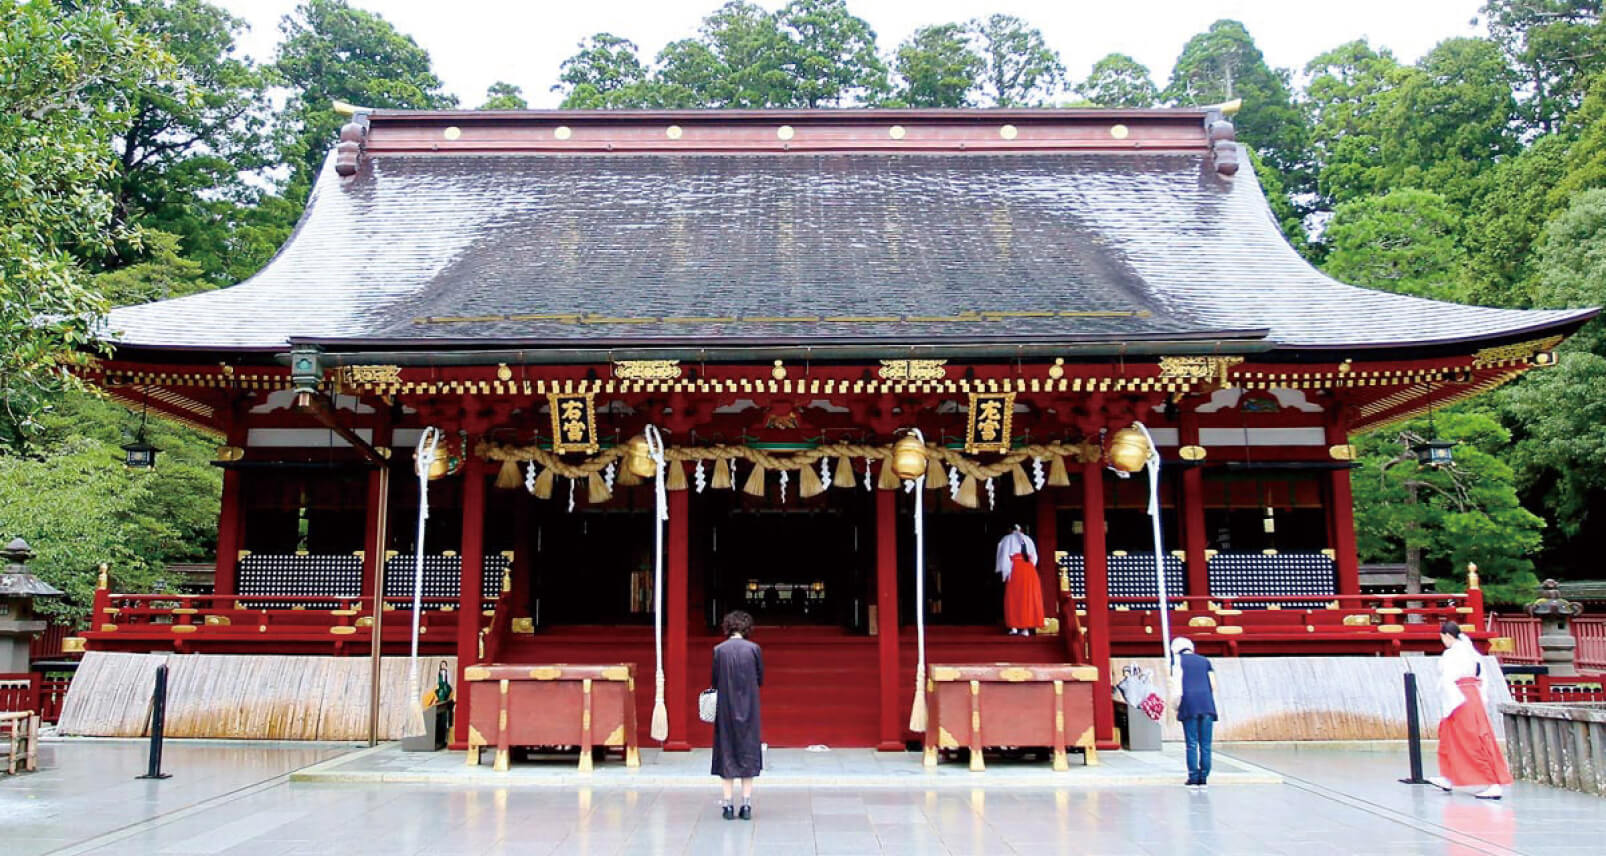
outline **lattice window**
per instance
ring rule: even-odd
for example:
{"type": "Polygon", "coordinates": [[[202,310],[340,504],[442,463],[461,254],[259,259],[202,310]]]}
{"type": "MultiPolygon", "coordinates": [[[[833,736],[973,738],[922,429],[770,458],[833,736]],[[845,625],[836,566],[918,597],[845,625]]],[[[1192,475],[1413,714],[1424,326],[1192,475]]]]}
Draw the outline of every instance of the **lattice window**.
{"type": "MultiPolygon", "coordinates": [[[[363,560],[360,556],[335,554],[303,555],[250,554],[242,558],[238,564],[237,591],[242,597],[268,595],[306,597],[356,598],[362,594],[363,560]]],[[[426,555],[422,595],[428,598],[457,598],[462,563],[457,556],[426,555]]],[[[389,597],[411,596],[413,588],[414,558],[399,555],[387,560],[385,593],[389,597]]],[[[493,601],[500,594],[503,575],[510,563],[504,555],[485,556],[482,598],[493,601]]],[[[264,601],[252,597],[247,605],[253,608],[290,608],[292,602],[264,601]]],[[[335,601],[298,603],[309,608],[334,607],[335,601]]]]}
{"type": "MultiPolygon", "coordinates": [[[[1209,560],[1208,567],[1211,595],[1224,597],[1239,596],[1317,595],[1331,597],[1336,591],[1336,564],[1334,559],[1321,553],[1283,553],[1272,555],[1253,553],[1220,553],[1209,560]]],[[[1319,607],[1325,604],[1326,600],[1279,602],[1284,606],[1319,607]]],[[[1257,604],[1240,604],[1239,608],[1255,608],[1257,604]]]]}
{"type": "MultiPolygon", "coordinates": [[[[461,575],[461,560],[460,556],[426,555],[424,559],[422,596],[426,598],[455,598],[459,596],[461,575]]],[[[387,597],[410,597],[413,592],[416,564],[413,555],[398,555],[387,560],[385,574],[385,592],[387,597]]],[[[500,596],[503,574],[509,565],[508,558],[500,555],[486,555],[483,565],[482,598],[488,602],[500,596]]]]}
{"type": "MultiPolygon", "coordinates": [[[[305,597],[322,596],[341,598],[353,598],[361,596],[362,580],[362,558],[354,555],[326,554],[314,555],[250,554],[239,560],[237,572],[237,592],[241,595],[271,595],[305,597]]],[[[254,608],[290,608],[291,602],[263,601],[252,599],[247,605],[254,608]]],[[[294,604],[311,608],[333,608],[336,604],[332,601],[294,604]]]]}
{"type": "MultiPolygon", "coordinates": [[[[1126,604],[1138,608],[1157,606],[1158,589],[1153,556],[1149,554],[1118,556],[1113,554],[1107,557],[1109,595],[1124,597],[1155,597],[1155,601],[1126,604]]],[[[1067,573],[1072,592],[1079,600],[1086,597],[1085,562],[1081,554],[1067,552],[1059,558],[1059,568],[1067,573]]],[[[1168,596],[1175,597],[1185,594],[1185,577],[1183,562],[1172,555],[1163,558],[1168,596]]]]}

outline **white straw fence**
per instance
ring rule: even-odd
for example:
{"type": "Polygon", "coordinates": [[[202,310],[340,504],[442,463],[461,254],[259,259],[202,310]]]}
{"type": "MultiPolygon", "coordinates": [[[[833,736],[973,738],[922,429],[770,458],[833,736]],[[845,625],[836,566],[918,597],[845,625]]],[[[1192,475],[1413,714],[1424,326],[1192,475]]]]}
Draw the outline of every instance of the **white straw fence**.
{"type": "MultiPolygon", "coordinates": [[[[166,736],[178,738],[222,738],[292,740],[364,740],[368,737],[370,662],[367,658],[255,655],[137,654],[90,652],[86,654],[68,690],[57,729],[63,735],[134,737],[147,735],[155,668],[164,663],[169,666],[166,736]]],[[[406,658],[386,658],[383,664],[380,739],[400,739],[409,718],[409,667],[406,658]]],[[[443,659],[455,673],[455,657],[420,658],[420,683],[424,689],[433,688],[438,665],[443,659]]]]}

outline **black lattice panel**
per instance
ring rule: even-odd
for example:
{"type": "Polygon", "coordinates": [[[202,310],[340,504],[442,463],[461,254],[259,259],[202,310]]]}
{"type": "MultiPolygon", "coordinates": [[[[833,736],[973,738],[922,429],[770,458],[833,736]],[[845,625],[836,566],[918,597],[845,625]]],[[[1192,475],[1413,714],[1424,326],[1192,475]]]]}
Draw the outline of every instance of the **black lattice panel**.
{"type": "MultiPolygon", "coordinates": [[[[421,596],[428,598],[457,598],[460,592],[461,562],[460,556],[425,555],[421,596]]],[[[410,597],[413,593],[416,563],[413,555],[397,555],[386,562],[385,591],[387,597],[410,597]]],[[[488,601],[496,599],[500,595],[503,576],[510,563],[504,555],[485,556],[482,583],[482,598],[488,601]]]]}
{"type": "MultiPolygon", "coordinates": [[[[1224,597],[1245,596],[1315,595],[1329,597],[1336,593],[1336,562],[1322,553],[1284,553],[1273,555],[1254,553],[1221,553],[1211,558],[1208,565],[1211,595],[1224,597]]],[[[1297,602],[1280,602],[1284,606],[1320,606],[1327,601],[1297,602]]],[[[1242,604],[1239,608],[1251,608],[1255,604],[1242,604]]]]}
{"type": "MultiPolygon", "coordinates": [[[[362,584],[362,558],[354,555],[292,555],[252,554],[244,557],[238,563],[237,590],[240,595],[321,596],[342,598],[360,596],[362,584]]],[[[286,608],[292,604],[252,600],[249,604],[254,607],[286,608]]]]}
{"type": "MultiPolygon", "coordinates": [[[[1120,556],[1110,555],[1107,559],[1110,596],[1158,598],[1158,584],[1155,573],[1153,556],[1149,554],[1120,556]]],[[[1086,597],[1085,564],[1084,557],[1077,553],[1067,553],[1059,558],[1059,568],[1067,573],[1072,593],[1079,599],[1086,597]]],[[[1182,560],[1167,555],[1164,560],[1168,597],[1185,595],[1185,575],[1182,560]]],[[[1143,603],[1129,604],[1141,608],[1143,603]]]]}

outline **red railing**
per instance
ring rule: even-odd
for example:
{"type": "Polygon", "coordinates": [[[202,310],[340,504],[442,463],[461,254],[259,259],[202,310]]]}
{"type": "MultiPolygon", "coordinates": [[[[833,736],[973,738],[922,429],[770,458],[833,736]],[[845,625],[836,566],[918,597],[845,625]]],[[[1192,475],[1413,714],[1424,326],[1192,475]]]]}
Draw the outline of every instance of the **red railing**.
{"type": "Polygon", "coordinates": [[[63,639],[74,634],[72,628],[66,625],[51,623],[44,632],[30,641],[30,660],[58,659],[64,656],[63,647],[63,639]]]}
{"type": "Polygon", "coordinates": [[[1489,623],[1490,632],[1496,637],[1511,638],[1513,650],[1496,652],[1500,662],[1521,665],[1539,665],[1542,661],[1538,640],[1539,632],[1539,620],[1531,616],[1521,615],[1502,615],[1491,613],[1489,623]]]}
{"type": "Polygon", "coordinates": [[[1595,703],[1606,701],[1606,675],[1581,675],[1574,677],[1556,677],[1545,675],[1507,675],[1507,684],[1514,701],[1528,703],[1590,702],[1595,703]]]}
{"type": "MultiPolygon", "coordinates": [[[[93,648],[126,639],[136,647],[148,647],[153,640],[176,644],[179,650],[193,650],[196,642],[224,642],[235,647],[244,644],[287,642],[303,645],[328,641],[338,653],[346,643],[368,643],[373,621],[372,598],[292,595],[166,595],[110,593],[98,590],[90,626],[83,633],[93,648]]],[[[457,597],[424,597],[420,633],[426,646],[453,645],[460,616],[457,597]]],[[[384,597],[387,608],[382,628],[387,645],[405,641],[410,635],[411,596],[384,597]]],[[[478,618],[482,626],[490,621],[491,608],[478,618]]]]}
{"type": "Polygon", "coordinates": [[[58,721],[71,681],[70,679],[59,679],[41,678],[38,682],[38,703],[41,720],[47,723],[53,723],[58,721]]]}
{"type": "MultiPolygon", "coordinates": [[[[1577,644],[1576,651],[1577,666],[1582,669],[1606,670],[1606,616],[1581,616],[1572,620],[1571,629],[1577,644]]],[[[1537,633],[1534,640],[1537,647],[1537,633]]]]}
{"type": "Polygon", "coordinates": [[[0,673],[0,712],[39,711],[39,677],[31,673],[0,673]]]}

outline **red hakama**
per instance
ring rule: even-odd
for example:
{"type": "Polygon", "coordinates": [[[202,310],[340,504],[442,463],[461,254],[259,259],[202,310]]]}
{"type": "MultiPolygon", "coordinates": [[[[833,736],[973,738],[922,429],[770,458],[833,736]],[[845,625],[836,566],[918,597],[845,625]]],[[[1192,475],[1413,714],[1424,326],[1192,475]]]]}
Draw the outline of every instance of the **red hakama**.
{"type": "Polygon", "coordinates": [[[1011,572],[1006,584],[1004,604],[1005,623],[1009,628],[1036,630],[1043,626],[1045,618],[1040,579],[1035,565],[1022,553],[1016,553],[1011,558],[1011,572]]]}
{"type": "Polygon", "coordinates": [[[1476,677],[1465,677],[1455,682],[1465,698],[1439,725],[1438,759],[1440,775],[1456,786],[1483,785],[1506,785],[1514,783],[1506,761],[1497,743],[1480,694],[1480,680],[1476,677]]]}

